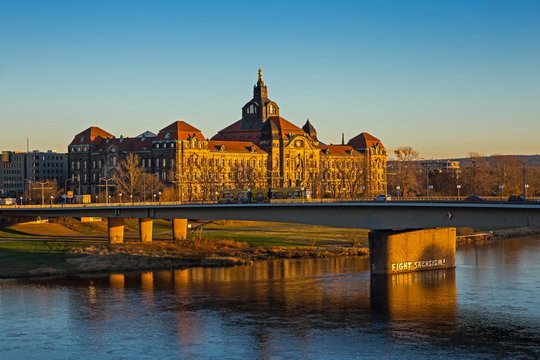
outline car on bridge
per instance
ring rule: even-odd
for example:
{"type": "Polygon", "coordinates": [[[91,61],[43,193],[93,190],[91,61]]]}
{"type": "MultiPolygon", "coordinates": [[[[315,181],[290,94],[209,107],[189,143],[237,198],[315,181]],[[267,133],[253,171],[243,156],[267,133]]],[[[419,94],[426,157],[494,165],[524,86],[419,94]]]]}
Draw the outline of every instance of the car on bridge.
{"type": "Polygon", "coordinates": [[[391,200],[391,196],[383,194],[379,195],[374,198],[374,201],[381,202],[389,201],[391,200]]]}
{"type": "Polygon", "coordinates": [[[483,202],[487,201],[486,199],[480,196],[476,195],[472,195],[464,199],[465,202],[483,202]]]}
{"type": "Polygon", "coordinates": [[[520,195],[521,196],[510,196],[507,201],[510,202],[524,202],[526,201],[525,197],[520,195]]]}

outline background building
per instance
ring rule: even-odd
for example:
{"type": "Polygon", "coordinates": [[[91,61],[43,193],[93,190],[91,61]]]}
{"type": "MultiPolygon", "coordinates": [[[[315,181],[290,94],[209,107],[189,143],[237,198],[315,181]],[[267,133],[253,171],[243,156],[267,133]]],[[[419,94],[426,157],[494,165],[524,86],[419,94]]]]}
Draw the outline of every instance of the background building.
{"type": "Polygon", "coordinates": [[[25,191],[32,187],[38,182],[51,181],[56,180],[59,186],[63,187],[68,174],[68,159],[67,154],[62,154],[52,150],[45,152],[35,150],[30,153],[24,152],[6,151],[2,152],[2,156],[0,164],[0,192],[3,197],[20,197],[25,191]]]}

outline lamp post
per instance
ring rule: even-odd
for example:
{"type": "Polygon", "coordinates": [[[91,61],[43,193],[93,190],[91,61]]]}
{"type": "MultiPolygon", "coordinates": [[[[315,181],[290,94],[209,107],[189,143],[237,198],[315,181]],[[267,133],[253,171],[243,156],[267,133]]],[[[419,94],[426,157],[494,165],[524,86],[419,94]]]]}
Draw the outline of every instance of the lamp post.
{"type": "Polygon", "coordinates": [[[160,190],[158,193],[158,202],[161,201],[161,194],[162,194],[160,190]]]}
{"type": "Polygon", "coordinates": [[[396,186],[396,196],[399,200],[399,194],[400,186],[398,186],[400,185],[396,186]]]}
{"type": "Polygon", "coordinates": [[[100,182],[103,181],[105,182],[105,185],[97,185],[100,186],[105,186],[106,192],[105,197],[106,195],[106,201],[108,204],[110,198],[108,192],[109,181],[113,181],[113,179],[112,178],[106,179],[108,178],[100,178],[100,182]]]}
{"type": "Polygon", "coordinates": [[[503,199],[503,193],[504,185],[499,185],[500,193],[500,200],[502,203],[503,199]]]}
{"type": "Polygon", "coordinates": [[[457,191],[457,200],[460,201],[460,193],[461,185],[459,184],[456,185],[457,191]]]}
{"type": "Polygon", "coordinates": [[[54,198],[51,194],[50,199],[50,204],[51,206],[53,202],[53,198],[54,198]]]}
{"type": "Polygon", "coordinates": [[[132,205],[133,203],[133,195],[130,194],[130,201],[132,205]]]}
{"type": "MultiPolygon", "coordinates": [[[[41,185],[41,189],[42,197],[41,195],[42,201],[42,207],[44,204],[44,190],[47,189],[49,190],[53,188],[51,187],[45,188],[44,185],[48,183],[46,182],[36,182],[36,184],[41,185]]],[[[33,189],[35,189],[34,187],[33,189]]]]}
{"type": "Polygon", "coordinates": [[[430,198],[430,194],[429,190],[433,190],[433,185],[428,185],[428,201],[430,198]]]}
{"type": "Polygon", "coordinates": [[[527,184],[524,185],[524,191],[525,189],[524,193],[525,201],[527,198],[527,190],[529,187],[529,185],[527,184]]]}
{"type": "Polygon", "coordinates": [[[119,193],[119,199],[121,205],[122,203],[122,198],[123,194],[121,193],[119,193]]]}

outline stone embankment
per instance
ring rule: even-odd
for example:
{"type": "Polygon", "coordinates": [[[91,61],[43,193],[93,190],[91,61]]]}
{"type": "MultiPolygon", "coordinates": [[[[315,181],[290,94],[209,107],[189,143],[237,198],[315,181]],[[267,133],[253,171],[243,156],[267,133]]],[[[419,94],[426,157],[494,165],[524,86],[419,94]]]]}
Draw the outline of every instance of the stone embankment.
{"type": "Polygon", "coordinates": [[[538,235],[540,235],[540,228],[514,228],[510,229],[504,229],[481,232],[466,235],[456,236],[456,245],[476,244],[480,244],[492,242],[497,240],[511,238],[528,237],[538,235]]]}

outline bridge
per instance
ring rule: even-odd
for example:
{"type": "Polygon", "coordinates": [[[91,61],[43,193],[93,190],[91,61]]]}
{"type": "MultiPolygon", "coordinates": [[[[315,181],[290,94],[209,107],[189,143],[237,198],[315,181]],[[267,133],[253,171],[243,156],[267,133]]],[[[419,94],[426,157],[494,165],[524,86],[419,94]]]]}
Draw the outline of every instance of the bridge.
{"type": "Polygon", "coordinates": [[[455,267],[455,227],[540,227],[540,203],[506,203],[502,202],[476,203],[450,202],[304,202],[299,200],[292,202],[245,204],[189,204],[167,203],[50,205],[46,206],[0,206],[0,215],[23,217],[103,217],[108,219],[110,243],[122,243],[124,235],[124,218],[139,218],[141,242],[152,242],[152,219],[172,219],[173,239],[178,240],[185,239],[187,235],[187,219],[242,220],[282,222],[370,229],[369,242],[372,273],[377,274],[455,267]]]}

